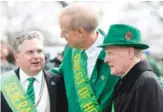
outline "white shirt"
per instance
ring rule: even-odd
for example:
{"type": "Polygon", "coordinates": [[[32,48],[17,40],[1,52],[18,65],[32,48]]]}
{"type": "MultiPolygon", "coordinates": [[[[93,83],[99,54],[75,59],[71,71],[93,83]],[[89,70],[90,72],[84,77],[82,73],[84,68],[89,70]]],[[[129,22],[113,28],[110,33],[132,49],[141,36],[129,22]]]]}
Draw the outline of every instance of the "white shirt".
{"type": "MultiPolygon", "coordinates": [[[[36,110],[37,108],[38,112],[50,112],[50,104],[49,95],[46,82],[44,78],[43,71],[41,71],[37,74],[38,75],[32,76],[36,79],[33,84],[35,93],[35,103],[36,105],[38,101],[39,101],[38,106],[37,104],[36,110]],[[40,98],[40,96],[42,93],[41,99],[40,98]],[[39,98],[40,100],[40,102],[39,100],[39,98]],[[40,92],[41,91],[43,92],[40,92]]],[[[27,90],[29,83],[28,78],[33,78],[29,76],[20,68],[19,74],[20,78],[20,82],[22,85],[25,91],[27,91],[27,90]]]]}
{"type": "Polygon", "coordinates": [[[98,33],[98,36],[96,40],[92,46],[85,51],[87,55],[87,65],[88,79],[92,78],[91,77],[92,72],[94,68],[96,61],[102,49],[103,48],[97,47],[103,43],[104,39],[103,35],[100,33],[98,33]]]}

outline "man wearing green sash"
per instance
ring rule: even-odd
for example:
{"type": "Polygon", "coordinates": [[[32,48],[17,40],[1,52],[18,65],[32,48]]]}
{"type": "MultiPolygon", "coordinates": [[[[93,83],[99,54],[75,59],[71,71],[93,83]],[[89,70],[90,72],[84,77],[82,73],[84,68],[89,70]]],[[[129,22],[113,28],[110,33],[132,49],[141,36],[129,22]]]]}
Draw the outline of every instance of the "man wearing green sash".
{"type": "Polygon", "coordinates": [[[52,69],[51,71],[62,75],[64,78],[66,89],[67,96],[68,100],[69,112],[111,112],[111,106],[113,99],[113,88],[119,78],[110,74],[110,69],[108,69],[108,64],[104,63],[105,53],[103,49],[97,47],[103,43],[104,38],[104,34],[102,30],[97,30],[98,24],[99,24],[98,20],[98,16],[96,12],[88,6],[86,4],[74,3],[63,9],[59,18],[61,33],[61,37],[65,38],[69,45],[65,50],[64,55],[63,61],[59,69],[52,69]]]}
{"type": "Polygon", "coordinates": [[[1,89],[2,93],[1,98],[1,111],[4,112],[67,112],[67,101],[63,79],[58,75],[53,75],[49,72],[44,72],[43,68],[45,64],[45,59],[43,49],[43,37],[41,33],[36,31],[32,31],[32,32],[25,33],[16,38],[16,39],[13,44],[13,47],[15,51],[15,56],[16,62],[19,67],[18,69],[11,71],[6,73],[1,76],[1,89]]]}

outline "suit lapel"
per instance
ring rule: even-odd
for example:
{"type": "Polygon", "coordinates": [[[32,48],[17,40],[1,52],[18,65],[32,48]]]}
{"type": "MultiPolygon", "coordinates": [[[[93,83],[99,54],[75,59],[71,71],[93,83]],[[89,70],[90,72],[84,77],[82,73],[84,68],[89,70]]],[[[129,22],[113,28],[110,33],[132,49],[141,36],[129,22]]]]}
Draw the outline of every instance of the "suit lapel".
{"type": "Polygon", "coordinates": [[[90,80],[92,86],[93,88],[93,84],[94,86],[98,77],[100,69],[99,71],[100,67],[100,65],[104,60],[106,54],[105,53],[104,49],[103,48],[99,55],[97,59],[94,67],[92,72],[90,80]]]}
{"type": "Polygon", "coordinates": [[[17,74],[16,75],[20,81],[19,70],[21,69],[17,68],[17,69],[13,71],[17,74]]]}
{"type": "Polygon", "coordinates": [[[49,96],[50,104],[50,108],[51,112],[56,112],[56,106],[55,108],[56,104],[56,93],[57,89],[56,91],[57,87],[56,89],[56,84],[53,80],[52,75],[50,75],[50,72],[45,72],[44,70],[44,75],[47,85],[49,96]]]}
{"type": "MultiPolygon", "coordinates": [[[[54,88],[56,85],[56,83],[52,80],[52,76],[47,72],[44,71],[44,75],[47,85],[49,93],[49,95],[53,95],[53,92],[55,92],[54,88]]],[[[55,89],[56,89],[56,88],[55,87],[55,89]]]]}

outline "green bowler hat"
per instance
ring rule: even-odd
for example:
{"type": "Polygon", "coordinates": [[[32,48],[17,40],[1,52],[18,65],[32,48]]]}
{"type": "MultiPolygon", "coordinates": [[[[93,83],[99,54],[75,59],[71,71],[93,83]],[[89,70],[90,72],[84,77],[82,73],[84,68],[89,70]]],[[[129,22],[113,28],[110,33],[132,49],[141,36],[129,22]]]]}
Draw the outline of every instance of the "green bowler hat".
{"type": "Polygon", "coordinates": [[[136,28],[132,26],[124,24],[115,24],[111,25],[104,41],[102,45],[98,46],[100,47],[113,46],[121,46],[132,47],[143,50],[144,49],[150,48],[149,47],[149,46],[145,44],[141,43],[141,34],[139,30],[139,29],[136,28]]]}

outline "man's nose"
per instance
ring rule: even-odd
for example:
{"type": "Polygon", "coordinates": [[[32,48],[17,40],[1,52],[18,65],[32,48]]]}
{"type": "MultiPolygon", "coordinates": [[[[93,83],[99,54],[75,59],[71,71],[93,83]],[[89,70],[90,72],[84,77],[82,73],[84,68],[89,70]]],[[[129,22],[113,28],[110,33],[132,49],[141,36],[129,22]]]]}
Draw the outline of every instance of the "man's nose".
{"type": "Polygon", "coordinates": [[[38,58],[39,57],[39,53],[38,52],[34,52],[33,55],[34,58],[38,58]]]}
{"type": "Polygon", "coordinates": [[[109,59],[107,55],[104,60],[105,63],[108,63],[109,61],[109,59]]]}
{"type": "Polygon", "coordinates": [[[61,32],[60,36],[61,38],[65,38],[65,36],[63,32],[61,32]]]}

